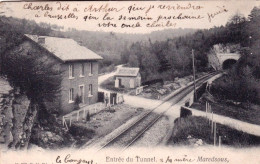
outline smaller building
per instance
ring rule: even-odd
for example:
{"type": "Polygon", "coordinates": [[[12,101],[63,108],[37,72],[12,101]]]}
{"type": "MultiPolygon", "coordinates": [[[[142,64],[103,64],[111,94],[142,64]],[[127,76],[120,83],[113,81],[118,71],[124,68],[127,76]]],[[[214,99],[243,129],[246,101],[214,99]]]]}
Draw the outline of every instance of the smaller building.
{"type": "Polygon", "coordinates": [[[139,72],[139,68],[135,68],[124,67],[120,68],[119,69],[115,75],[115,87],[118,88],[122,87],[127,88],[135,88],[141,86],[141,76],[139,72]]]}

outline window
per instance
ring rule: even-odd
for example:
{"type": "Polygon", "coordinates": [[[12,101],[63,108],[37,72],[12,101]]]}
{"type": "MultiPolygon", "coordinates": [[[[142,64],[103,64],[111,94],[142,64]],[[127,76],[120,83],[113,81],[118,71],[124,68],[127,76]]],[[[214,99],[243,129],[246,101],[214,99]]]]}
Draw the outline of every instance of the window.
{"type": "Polygon", "coordinates": [[[90,71],[89,76],[92,76],[93,74],[93,63],[91,61],[90,66],[90,71]]]}
{"type": "Polygon", "coordinates": [[[85,73],[85,69],[84,71],[85,67],[84,69],[84,63],[82,63],[81,66],[81,72],[80,76],[83,77],[84,77],[85,73]]]}
{"type": "Polygon", "coordinates": [[[69,93],[69,103],[75,102],[74,101],[74,89],[72,88],[70,88],[69,93]]]}
{"type": "Polygon", "coordinates": [[[74,66],[75,65],[71,64],[69,66],[69,78],[73,78],[74,76],[74,66]]]}
{"type": "Polygon", "coordinates": [[[89,97],[91,97],[93,95],[92,84],[90,84],[89,87],[89,97]]]}

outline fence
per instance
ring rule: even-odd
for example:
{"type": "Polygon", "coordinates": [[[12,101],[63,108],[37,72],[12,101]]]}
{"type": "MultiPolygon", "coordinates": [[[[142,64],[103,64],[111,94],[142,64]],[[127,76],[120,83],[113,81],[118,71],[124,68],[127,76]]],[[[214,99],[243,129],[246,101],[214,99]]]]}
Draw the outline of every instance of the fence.
{"type": "Polygon", "coordinates": [[[69,120],[69,126],[71,126],[73,120],[74,121],[78,121],[86,118],[88,112],[90,116],[91,115],[92,115],[104,109],[105,109],[105,104],[103,103],[98,103],[94,104],[82,107],[82,108],[76,111],[74,111],[68,114],[63,116],[62,118],[62,122],[63,126],[65,126],[68,131],[68,126],[66,121],[69,120]]]}
{"type": "Polygon", "coordinates": [[[144,88],[148,86],[149,85],[144,85],[146,86],[141,86],[137,88],[136,89],[136,95],[138,95],[143,92],[144,88]]]}
{"type": "Polygon", "coordinates": [[[118,94],[112,93],[114,94],[107,94],[109,95],[108,99],[109,101],[107,104],[102,102],[99,102],[95,104],[85,106],[80,109],[76,111],[74,111],[68,114],[63,116],[62,118],[62,122],[63,126],[65,126],[67,130],[70,125],[71,127],[72,121],[78,121],[82,120],[86,118],[87,114],[92,115],[99,112],[100,111],[107,108],[107,107],[111,107],[113,105],[119,104],[124,102],[124,99],[122,94],[118,94]],[[69,126],[67,124],[67,120],[69,120],[69,126]],[[109,96],[114,95],[116,96],[111,97],[109,96]]]}
{"type": "Polygon", "coordinates": [[[123,103],[124,101],[124,99],[123,94],[117,94],[117,103],[120,104],[118,103],[123,103]]]}

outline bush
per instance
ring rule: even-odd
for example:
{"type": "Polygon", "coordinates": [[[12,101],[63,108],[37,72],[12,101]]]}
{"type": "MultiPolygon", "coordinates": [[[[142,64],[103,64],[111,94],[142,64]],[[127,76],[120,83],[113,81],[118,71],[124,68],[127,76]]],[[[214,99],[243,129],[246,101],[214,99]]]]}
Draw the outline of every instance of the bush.
{"type": "Polygon", "coordinates": [[[86,121],[90,121],[90,117],[89,110],[86,116],[86,121]]]}
{"type": "Polygon", "coordinates": [[[180,117],[184,118],[192,115],[192,112],[189,110],[185,108],[181,107],[180,117]]]}
{"type": "Polygon", "coordinates": [[[84,125],[73,123],[69,129],[69,133],[74,137],[87,136],[91,136],[96,132],[92,129],[89,129],[84,125]]]}
{"type": "Polygon", "coordinates": [[[114,64],[109,65],[104,67],[101,67],[99,70],[99,74],[104,73],[111,72],[115,70],[116,68],[114,64]]]}
{"type": "Polygon", "coordinates": [[[238,102],[242,102],[247,103],[248,109],[251,102],[252,103],[260,104],[260,80],[256,73],[257,72],[259,72],[259,64],[260,66],[259,57],[258,51],[254,53],[244,52],[241,57],[238,61],[234,66],[234,67],[229,70],[225,76],[213,82],[212,90],[214,94],[220,98],[225,100],[227,99],[232,100],[238,102]]]}
{"type": "Polygon", "coordinates": [[[81,99],[77,94],[74,101],[74,110],[79,110],[80,109],[79,104],[81,103],[81,99]]]}
{"type": "Polygon", "coordinates": [[[207,121],[204,118],[200,117],[196,117],[188,116],[190,117],[183,118],[179,118],[175,120],[175,123],[173,131],[172,140],[175,143],[187,143],[187,138],[189,135],[195,138],[203,139],[204,142],[209,143],[211,142],[209,137],[211,132],[211,128],[207,121]]]}
{"type": "Polygon", "coordinates": [[[211,91],[212,91],[214,95],[220,99],[227,100],[232,100],[237,102],[252,103],[260,104],[260,82],[253,77],[243,76],[239,76],[231,72],[230,73],[221,78],[214,81],[212,87],[211,91]]]}
{"type": "Polygon", "coordinates": [[[142,83],[142,85],[150,85],[158,83],[160,83],[162,86],[164,82],[163,83],[163,79],[159,78],[161,79],[156,79],[148,81],[142,83]]]}
{"type": "Polygon", "coordinates": [[[124,92],[126,90],[123,86],[119,88],[115,88],[115,82],[114,77],[112,77],[108,79],[101,84],[101,87],[106,89],[118,92],[124,92]]]}
{"type": "Polygon", "coordinates": [[[82,147],[85,144],[94,136],[95,132],[93,129],[89,129],[84,125],[86,124],[77,123],[73,123],[71,127],[70,127],[68,132],[73,136],[76,141],[74,146],[78,147],[82,147]]]}

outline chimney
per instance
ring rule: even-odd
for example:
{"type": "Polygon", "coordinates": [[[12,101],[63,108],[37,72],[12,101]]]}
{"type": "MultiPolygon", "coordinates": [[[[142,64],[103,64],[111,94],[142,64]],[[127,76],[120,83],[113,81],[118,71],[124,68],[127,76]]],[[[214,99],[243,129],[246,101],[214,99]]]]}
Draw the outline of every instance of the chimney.
{"type": "Polygon", "coordinates": [[[45,44],[45,38],[46,37],[40,36],[38,38],[38,43],[41,44],[45,44]]]}

